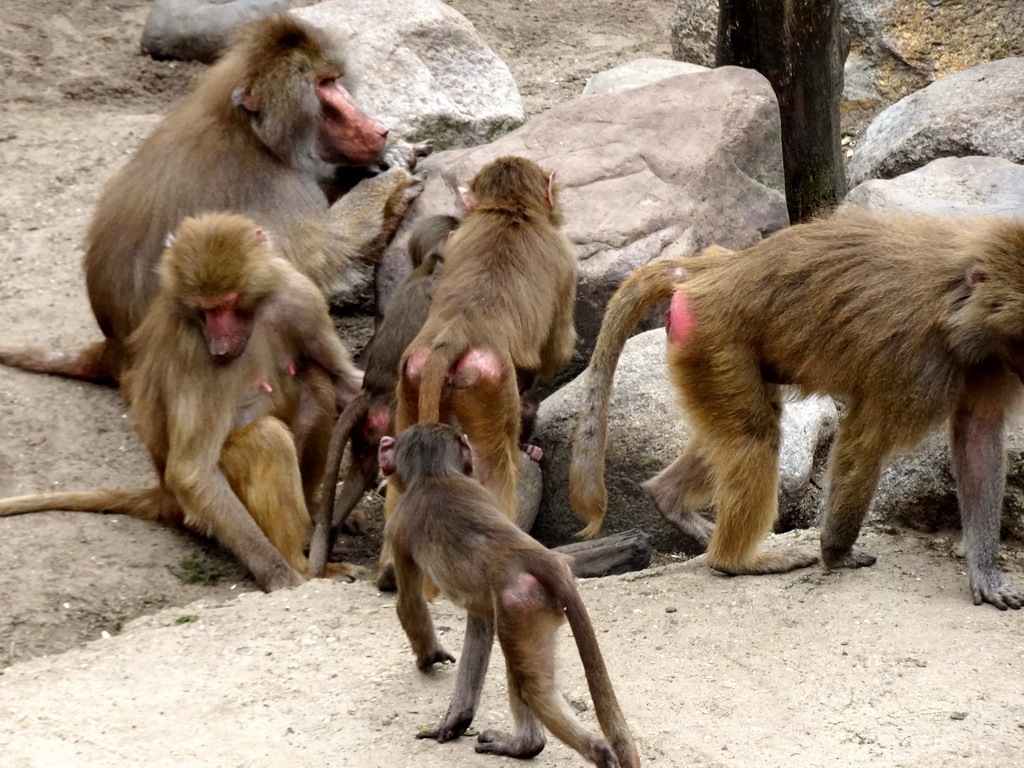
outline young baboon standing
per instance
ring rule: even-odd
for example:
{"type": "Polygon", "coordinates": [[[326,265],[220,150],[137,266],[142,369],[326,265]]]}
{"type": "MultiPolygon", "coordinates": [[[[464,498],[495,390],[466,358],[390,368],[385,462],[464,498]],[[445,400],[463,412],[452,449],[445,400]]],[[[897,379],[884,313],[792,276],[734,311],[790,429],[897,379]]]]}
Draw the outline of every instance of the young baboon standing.
{"type": "Polygon", "coordinates": [[[1024,365],[1024,224],[1004,219],[959,219],[850,209],[831,218],[788,228],[741,252],[716,251],[693,259],[660,261],[636,270],[611,298],[588,372],[588,389],[576,435],[570,481],[572,505],[592,536],[600,527],[606,504],[603,468],[608,403],[616,360],[630,330],[655,301],[672,296],[667,325],[670,374],[694,428],[688,445],[675,462],[646,484],[662,515],[686,533],[706,530],[694,508],[709,498],[717,505],[717,518],[707,551],[711,567],[734,575],[789,571],[815,562],[815,555],[802,549],[767,555],[757,547],[777,516],[780,386],[790,384],[803,394],[820,393],[844,398],[848,405],[829,461],[829,490],[821,526],[821,556],[826,568],[871,566],[876,558],[853,547],[884,464],[893,453],[911,448],[947,420],[950,424],[951,461],[960,506],[972,598],[1004,609],[1024,606],[1024,595],[1001,575],[996,564],[1004,482],[1004,420],[1020,396],[1024,365]]]}
{"type": "MultiPolygon", "coordinates": [[[[113,512],[188,528],[217,539],[237,556],[265,590],[297,585],[307,576],[306,545],[311,525],[308,508],[320,484],[336,401],[347,403],[358,391],[362,379],[336,334],[324,298],[315,285],[277,254],[267,235],[250,220],[236,215],[211,214],[185,220],[165,251],[159,267],[159,293],[129,343],[132,362],[121,388],[160,481],[157,487],[139,491],[111,490],[39,494],[0,501],[0,516],[43,510],[113,512]]],[[[346,565],[333,570],[348,574],[346,565]]]]}
{"type": "MultiPolygon", "coordinates": [[[[540,753],[545,744],[544,727],[597,766],[632,768],[640,766],[638,753],[614,692],[590,619],[575,587],[567,556],[552,552],[515,526],[495,503],[493,495],[472,478],[472,454],[467,441],[448,425],[414,425],[402,432],[396,441],[385,436],[380,443],[380,466],[403,494],[385,525],[385,536],[393,554],[398,587],[397,613],[421,668],[455,660],[438,642],[423,592],[423,575],[428,575],[446,596],[481,621],[494,626],[506,661],[510,707],[517,727],[514,735],[485,730],[478,738],[477,751],[528,759],[540,753]],[[554,681],[555,631],[567,616],[584,666],[599,723],[607,741],[596,738],[580,727],[554,681]]],[[[432,731],[421,736],[437,737],[432,731]]]]}
{"type": "Polygon", "coordinates": [[[244,27],[221,59],[201,76],[192,92],[159,124],[123,169],[110,180],[99,200],[87,234],[84,267],[89,302],[105,339],[71,355],[32,348],[0,348],[0,362],[39,371],[115,384],[130,361],[126,341],[143,319],[158,290],[156,269],[167,233],[175,231],[183,218],[214,210],[243,214],[273,233],[278,251],[330,297],[348,291],[352,265],[377,256],[416,192],[415,178],[400,166],[362,183],[330,208],[317,180],[330,165],[367,166],[375,164],[385,149],[388,129],[362,112],[342,84],[344,66],[340,54],[320,32],[288,14],[266,17],[244,27]]]}
{"type": "MultiPolygon", "coordinates": [[[[444,271],[438,283],[427,321],[402,358],[397,394],[396,434],[416,423],[439,423],[456,419],[472,443],[478,478],[495,496],[510,520],[515,520],[515,492],[522,413],[519,391],[524,382],[544,381],[569,363],[575,344],[573,310],[578,267],[570,244],[557,228],[559,217],[554,197],[553,176],[523,157],[502,157],[480,169],[463,195],[468,211],[446,249],[444,271]]],[[[432,735],[442,741],[462,734],[475,713],[493,640],[493,627],[473,615],[469,616],[456,690],[447,714],[432,735]]],[[[389,555],[385,541],[379,585],[388,585],[389,555]]],[[[385,518],[398,500],[400,492],[390,484],[385,505],[385,518]]]]}
{"type": "Polygon", "coordinates": [[[515,490],[521,422],[520,379],[545,381],[569,363],[575,344],[573,312],[577,274],[576,258],[568,241],[557,229],[559,218],[554,198],[553,177],[525,158],[505,156],[487,165],[476,175],[464,196],[468,211],[446,249],[445,264],[426,323],[403,356],[397,394],[396,428],[398,432],[414,423],[436,423],[456,418],[470,439],[477,457],[477,470],[484,485],[492,490],[512,519],[515,513],[515,490]]]}

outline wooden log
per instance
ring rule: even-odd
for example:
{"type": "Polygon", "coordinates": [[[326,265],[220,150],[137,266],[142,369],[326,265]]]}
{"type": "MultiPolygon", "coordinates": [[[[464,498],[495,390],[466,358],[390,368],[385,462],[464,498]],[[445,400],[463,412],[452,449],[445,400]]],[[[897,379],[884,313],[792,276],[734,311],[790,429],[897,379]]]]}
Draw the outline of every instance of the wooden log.
{"type": "Polygon", "coordinates": [[[648,536],[643,530],[634,529],[596,539],[577,542],[553,548],[554,551],[570,555],[573,559],[572,569],[575,576],[582,578],[589,578],[620,574],[645,569],[650,563],[652,551],[648,536]]]}

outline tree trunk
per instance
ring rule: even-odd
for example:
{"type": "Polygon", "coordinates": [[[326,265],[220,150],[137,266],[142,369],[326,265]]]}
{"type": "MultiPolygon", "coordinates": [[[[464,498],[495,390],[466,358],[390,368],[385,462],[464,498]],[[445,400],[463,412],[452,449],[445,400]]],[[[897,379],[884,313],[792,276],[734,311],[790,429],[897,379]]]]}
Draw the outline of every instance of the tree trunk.
{"type": "Polygon", "coordinates": [[[839,107],[843,86],[843,66],[847,47],[839,22],[838,0],[721,0],[717,42],[716,66],[735,65],[755,69],[766,77],[772,85],[779,101],[787,202],[791,222],[796,223],[833,208],[846,194],[846,184],[840,140],[840,120],[839,107]]]}

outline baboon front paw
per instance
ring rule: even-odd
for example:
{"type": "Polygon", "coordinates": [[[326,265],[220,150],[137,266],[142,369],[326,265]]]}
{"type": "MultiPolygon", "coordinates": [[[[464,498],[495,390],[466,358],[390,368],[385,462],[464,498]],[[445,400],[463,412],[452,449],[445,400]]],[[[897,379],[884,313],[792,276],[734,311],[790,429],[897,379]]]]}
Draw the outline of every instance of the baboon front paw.
{"type": "Polygon", "coordinates": [[[822,546],[822,561],[826,572],[842,568],[860,568],[873,566],[878,558],[863,550],[855,547],[841,550],[832,550],[822,546]]]}
{"type": "Polygon", "coordinates": [[[456,660],[454,656],[442,648],[437,648],[418,660],[417,664],[421,670],[425,670],[436,664],[451,663],[455,663],[456,660]]]}
{"type": "Polygon", "coordinates": [[[1002,610],[1012,609],[1017,610],[1024,606],[1024,595],[1005,579],[1001,573],[994,568],[979,568],[972,571],[970,580],[973,599],[976,606],[987,602],[1002,610]]]}
{"type": "Polygon", "coordinates": [[[495,730],[487,730],[480,734],[474,750],[478,753],[494,754],[522,759],[529,759],[535,757],[544,749],[545,743],[543,739],[539,741],[529,741],[518,739],[507,733],[495,730]]]}
{"type": "Polygon", "coordinates": [[[442,721],[438,728],[430,730],[426,729],[422,730],[417,734],[417,738],[424,739],[433,739],[443,743],[461,737],[467,730],[472,722],[474,714],[472,711],[463,711],[453,715],[449,713],[442,721]]]}

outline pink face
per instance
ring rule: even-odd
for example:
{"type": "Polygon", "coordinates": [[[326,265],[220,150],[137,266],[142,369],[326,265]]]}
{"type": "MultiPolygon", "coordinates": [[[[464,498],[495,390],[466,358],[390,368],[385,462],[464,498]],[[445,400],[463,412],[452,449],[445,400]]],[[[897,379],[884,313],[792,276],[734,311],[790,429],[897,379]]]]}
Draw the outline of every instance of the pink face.
{"type": "Polygon", "coordinates": [[[227,362],[236,358],[244,351],[252,331],[252,321],[238,312],[238,295],[233,293],[216,301],[207,303],[200,306],[204,321],[204,334],[210,355],[219,362],[227,362]]]}
{"type": "Polygon", "coordinates": [[[366,166],[375,162],[384,149],[389,129],[371,118],[363,112],[337,78],[324,76],[317,83],[317,93],[322,106],[323,114],[318,133],[320,158],[329,164],[347,166],[366,166]]]}

